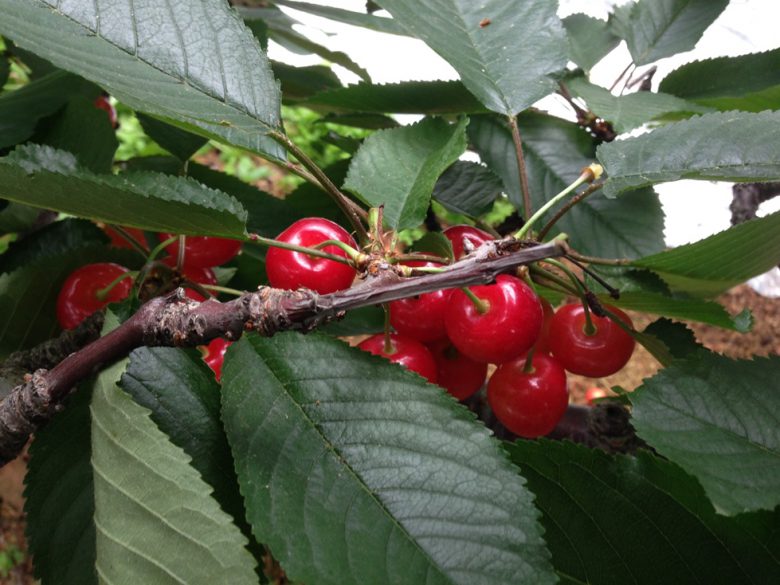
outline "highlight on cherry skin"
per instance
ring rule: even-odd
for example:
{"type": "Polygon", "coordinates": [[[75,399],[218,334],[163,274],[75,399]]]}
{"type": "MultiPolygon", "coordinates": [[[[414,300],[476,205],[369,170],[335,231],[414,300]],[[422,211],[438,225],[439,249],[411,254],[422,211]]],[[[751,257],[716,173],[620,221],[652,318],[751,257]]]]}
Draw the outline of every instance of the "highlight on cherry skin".
{"type": "Polygon", "coordinates": [[[567,408],[569,399],[565,371],[555,359],[542,353],[533,353],[531,371],[526,371],[526,356],[520,357],[500,365],[489,380],[487,394],[489,404],[499,421],[514,434],[527,438],[535,438],[549,434],[561,419],[567,408]]]}
{"type": "MultiPolygon", "coordinates": [[[[586,330],[586,321],[585,310],[581,302],[560,306],[551,320],[549,336],[549,346],[552,354],[568,372],[590,377],[604,377],[615,373],[624,367],[632,355],[635,345],[634,339],[611,319],[590,314],[595,331],[589,334],[586,330]]],[[[622,311],[615,307],[605,305],[605,309],[613,313],[629,327],[633,327],[631,319],[622,311]]]]}
{"type": "Polygon", "coordinates": [[[445,319],[448,337],[459,351],[476,362],[501,363],[515,358],[527,352],[539,338],[543,322],[543,309],[538,297],[528,285],[518,278],[508,275],[498,275],[495,284],[468,287],[481,302],[484,312],[461,290],[454,290],[450,298],[445,319]]]}
{"type": "Polygon", "coordinates": [[[385,335],[381,333],[368,338],[357,345],[360,349],[385,358],[419,374],[433,383],[437,383],[437,365],[431,352],[420,342],[408,337],[395,333],[389,334],[390,352],[385,351],[385,335]]]}
{"type": "Polygon", "coordinates": [[[63,329],[72,329],[79,325],[88,316],[114,302],[122,300],[128,296],[132,287],[133,279],[128,277],[117,280],[120,276],[129,272],[127,268],[114,263],[95,263],[82,266],[68,275],[61,288],[56,301],[56,313],[58,321],[63,329]],[[114,285],[101,297],[101,292],[111,285],[114,285]]]}
{"type": "MultiPolygon", "coordinates": [[[[295,290],[301,287],[311,289],[323,295],[348,288],[352,283],[356,275],[355,269],[351,266],[325,258],[315,257],[302,252],[293,251],[271,246],[266,254],[266,271],[270,285],[276,288],[295,290]]],[[[336,223],[324,218],[312,218],[299,219],[277,236],[276,241],[306,247],[314,247],[328,240],[336,240],[356,249],[358,245],[347,231],[336,223]]],[[[344,258],[348,257],[345,251],[335,245],[323,246],[322,251],[344,258]]]]}
{"type": "MultiPolygon", "coordinates": [[[[214,267],[224,264],[236,256],[240,251],[242,244],[240,240],[208,236],[186,236],[184,248],[184,266],[201,267],[214,267]]],[[[178,258],[179,244],[178,239],[165,247],[172,258],[178,258]]],[[[176,234],[162,233],[158,235],[161,241],[169,239],[176,234]]]]}
{"type": "Polygon", "coordinates": [[[467,247],[474,249],[485,243],[494,239],[490,234],[480,229],[467,225],[455,225],[445,229],[442,233],[451,243],[455,260],[458,260],[467,254],[467,247]]]}

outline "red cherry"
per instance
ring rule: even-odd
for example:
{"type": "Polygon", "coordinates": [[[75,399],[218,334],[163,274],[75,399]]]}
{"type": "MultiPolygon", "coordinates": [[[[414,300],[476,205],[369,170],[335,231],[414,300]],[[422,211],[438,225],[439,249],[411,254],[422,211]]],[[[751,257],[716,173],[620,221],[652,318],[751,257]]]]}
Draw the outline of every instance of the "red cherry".
{"type": "MultiPolygon", "coordinates": [[[[198,284],[215,285],[217,284],[216,276],[211,268],[191,266],[185,265],[182,270],[182,276],[188,280],[198,284]]],[[[189,298],[196,301],[201,302],[207,299],[198,292],[190,288],[185,288],[185,295],[189,298]]],[[[172,257],[168,257],[162,260],[167,265],[173,268],[176,264],[176,259],[172,257]]]]}
{"type": "Polygon", "coordinates": [[[485,380],[487,372],[487,364],[483,362],[477,362],[470,359],[458,351],[449,340],[442,340],[428,346],[437,366],[438,376],[438,384],[459,400],[464,400],[472,395],[480,389],[485,380]]]}
{"type": "MultiPolygon", "coordinates": [[[[203,267],[209,267],[218,266],[232,259],[239,253],[242,243],[238,240],[207,236],[187,236],[185,240],[184,261],[184,266],[203,267]]],[[[165,248],[173,258],[177,258],[179,248],[178,239],[165,248]]],[[[161,242],[170,238],[175,234],[163,233],[159,235],[161,242]]]]}
{"type": "MultiPolygon", "coordinates": [[[[453,289],[446,289],[423,294],[419,296],[399,300],[389,303],[390,309],[390,321],[393,327],[401,334],[408,336],[425,343],[435,341],[446,337],[445,316],[446,308],[453,289]]],[[[441,265],[433,262],[409,262],[408,266],[419,267],[433,267],[441,265]]]]}
{"type": "Polygon", "coordinates": [[[543,311],[538,298],[531,288],[518,278],[507,275],[498,275],[495,284],[471,287],[471,291],[489,307],[484,314],[479,313],[476,306],[462,290],[454,290],[450,298],[445,319],[448,337],[461,352],[475,361],[501,363],[515,358],[527,352],[537,340],[543,323],[543,311]]]}
{"type": "MultiPolygon", "coordinates": [[[[629,361],[635,346],[635,340],[612,320],[591,314],[592,322],[597,331],[590,336],[585,333],[585,311],[581,303],[564,305],[557,310],[551,321],[549,343],[552,354],[567,371],[590,377],[601,377],[610,375],[620,370],[629,361]]],[[[614,313],[628,326],[633,327],[631,320],[625,313],[615,307],[605,306],[605,308],[614,313]]]]}
{"type": "Polygon", "coordinates": [[[109,117],[110,123],[115,129],[118,125],[117,120],[117,114],[116,110],[109,100],[107,96],[101,95],[95,99],[94,106],[99,109],[106,111],[109,117]]]}
{"type": "MultiPolygon", "coordinates": [[[[271,287],[293,290],[303,287],[325,294],[348,288],[353,282],[356,272],[351,266],[330,260],[311,256],[304,253],[271,247],[266,254],[266,271],[271,287]]],[[[323,218],[307,218],[296,221],[277,237],[278,241],[306,247],[313,247],[327,240],[338,240],[354,248],[358,247],[353,238],[338,224],[323,218]]],[[[346,258],[346,253],[337,246],[329,245],[321,249],[325,252],[346,258]]]]}
{"type": "Polygon", "coordinates": [[[456,225],[445,229],[442,233],[449,239],[452,245],[455,260],[459,259],[466,254],[464,250],[464,240],[466,240],[476,248],[484,243],[495,239],[489,233],[474,227],[466,225],[456,225]]]}
{"type": "Polygon", "coordinates": [[[413,371],[428,379],[432,384],[437,382],[437,367],[433,357],[427,348],[416,340],[397,334],[390,334],[391,352],[385,352],[385,334],[377,334],[361,342],[358,347],[363,350],[384,357],[413,371]]]}
{"type": "MultiPolygon", "coordinates": [[[[103,229],[105,233],[109,236],[112,246],[117,248],[134,249],[133,247],[117,230],[110,226],[105,226],[103,229]]],[[[122,226],[123,230],[129,234],[142,248],[147,249],[145,236],[143,231],[137,228],[122,226]]]]}
{"type": "Polygon", "coordinates": [[[533,368],[531,372],[525,372],[526,358],[522,357],[500,365],[489,380],[487,394],[489,404],[499,421],[514,434],[527,438],[534,438],[550,433],[565,413],[568,403],[568,396],[565,371],[555,359],[543,354],[535,354],[532,359],[533,368]]]}
{"type": "Polygon", "coordinates": [[[551,321],[554,314],[554,310],[551,305],[546,299],[539,297],[542,306],[544,318],[541,331],[538,339],[535,345],[535,351],[550,354],[549,335],[551,321]]]}
{"type": "Polygon", "coordinates": [[[605,389],[597,387],[591,387],[586,390],[585,395],[585,399],[588,406],[593,406],[597,400],[607,397],[608,393],[605,389]]]}
{"type": "Polygon", "coordinates": [[[119,301],[127,297],[132,287],[132,278],[125,278],[117,282],[103,300],[98,298],[98,293],[122,275],[129,272],[125,267],[112,263],[96,263],[82,266],[70,274],[66,279],[59,293],[56,304],[56,312],[58,320],[63,329],[71,329],[76,327],[87,317],[111,303],[119,301]]]}
{"type": "Polygon", "coordinates": [[[215,338],[206,346],[201,346],[201,349],[205,349],[205,353],[203,359],[215,374],[216,380],[220,382],[224,357],[227,348],[233,343],[222,338],[215,338]]]}

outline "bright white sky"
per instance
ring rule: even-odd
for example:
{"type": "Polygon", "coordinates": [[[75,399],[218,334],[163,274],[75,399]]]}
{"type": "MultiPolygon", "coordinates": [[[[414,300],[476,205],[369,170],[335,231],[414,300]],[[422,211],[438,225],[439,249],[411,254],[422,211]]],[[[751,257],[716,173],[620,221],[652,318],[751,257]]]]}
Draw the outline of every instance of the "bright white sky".
{"type": "MultiPolygon", "coordinates": [[[[457,79],[457,73],[446,62],[419,40],[373,32],[308,15],[302,12],[283,9],[307,26],[301,32],[329,48],[345,52],[367,70],[375,83],[386,83],[417,79],[457,79]]],[[[694,50],[657,62],[656,84],[669,72],[685,62],[724,55],[737,55],[773,49],[780,45],[777,24],[780,20],[780,3],[776,0],[731,0],[729,6],[705,33],[694,50]]],[[[666,215],[666,240],[668,245],[674,246],[700,239],[729,227],[731,192],[730,184],[695,181],[680,181],[657,186],[666,215]]],[[[591,71],[591,81],[608,87],[631,60],[624,42],[591,71]]],[[[559,14],[563,17],[576,12],[583,12],[605,19],[611,5],[625,3],[625,0],[560,0],[559,14]]],[[[315,56],[301,57],[272,44],[268,51],[272,58],[298,65],[316,64],[321,61],[315,56]]],[[[573,119],[563,99],[550,96],[537,105],[556,115],[573,119]]],[[[314,3],[359,11],[364,11],[365,0],[307,0],[314,3]]],[[[337,72],[344,83],[357,83],[356,76],[336,66],[337,72]]],[[[762,206],[761,215],[780,209],[780,197],[762,206]]]]}

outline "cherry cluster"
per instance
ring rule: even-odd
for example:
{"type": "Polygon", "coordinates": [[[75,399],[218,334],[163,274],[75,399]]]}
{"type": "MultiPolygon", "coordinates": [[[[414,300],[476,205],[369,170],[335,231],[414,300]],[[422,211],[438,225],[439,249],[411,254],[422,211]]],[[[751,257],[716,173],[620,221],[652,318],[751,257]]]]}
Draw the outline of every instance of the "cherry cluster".
{"type": "MultiPolygon", "coordinates": [[[[606,307],[610,318],[597,316],[582,303],[565,304],[556,311],[524,279],[503,273],[492,284],[431,292],[392,302],[388,304],[388,323],[385,332],[366,338],[358,347],[406,367],[447,390],[454,397],[463,401],[484,387],[491,363],[496,365],[487,382],[487,399],[498,420],[516,435],[531,438],[550,433],[568,406],[566,371],[591,377],[603,377],[618,371],[627,363],[634,349],[634,341],[627,331],[633,327],[628,316],[615,307],[606,307]]],[[[294,223],[278,236],[266,256],[266,270],[270,286],[290,290],[307,288],[324,295],[351,287],[358,274],[355,266],[358,246],[350,234],[338,224],[324,218],[306,218],[294,223]]],[[[81,266],[66,279],[57,302],[57,318],[64,329],[73,328],[94,311],[127,297],[138,275],[117,264],[103,263],[81,266]]],[[[169,255],[153,264],[159,270],[168,270],[175,286],[185,286],[187,296],[197,301],[206,300],[201,291],[217,282],[212,268],[231,260],[240,250],[241,242],[222,238],[187,236],[183,250],[179,250],[180,240],[171,234],[158,234],[169,255]]],[[[494,237],[483,231],[466,225],[448,227],[442,234],[450,241],[456,261],[494,237]]],[[[107,226],[106,231],[116,246],[147,248],[143,231],[122,227],[121,233],[107,226]]],[[[204,359],[220,379],[223,356],[230,342],[216,338],[204,350],[204,359]]],[[[403,263],[408,269],[435,270],[444,264],[411,259],[403,263]]]]}

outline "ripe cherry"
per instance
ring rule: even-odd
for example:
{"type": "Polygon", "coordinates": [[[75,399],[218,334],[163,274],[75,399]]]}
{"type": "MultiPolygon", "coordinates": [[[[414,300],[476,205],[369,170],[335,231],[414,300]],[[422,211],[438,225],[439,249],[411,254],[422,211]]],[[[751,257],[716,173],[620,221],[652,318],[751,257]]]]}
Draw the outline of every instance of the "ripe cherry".
{"type": "Polygon", "coordinates": [[[442,233],[449,239],[452,245],[455,261],[467,254],[464,248],[464,240],[467,240],[472,247],[476,248],[485,243],[494,239],[489,233],[474,227],[466,225],[456,225],[445,229],[442,233]]]}
{"type": "MultiPolygon", "coordinates": [[[[102,229],[109,237],[112,246],[117,248],[134,249],[130,242],[115,229],[110,226],[106,226],[102,229]]],[[[145,249],[147,248],[145,236],[143,231],[137,228],[128,227],[122,226],[123,230],[137,242],[139,246],[145,249]]]]}
{"type": "MultiPolygon", "coordinates": [[[[184,253],[184,266],[205,267],[212,267],[221,265],[235,257],[240,251],[242,243],[238,240],[207,236],[187,236],[185,240],[184,253]]],[[[178,257],[179,244],[177,240],[165,247],[169,254],[174,258],[178,257]]],[[[175,234],[163,233],[159,235],[161,242],[170,238],[175,234]]]]}
{"type": "Polygon", "coordinates": [[[426,378],[434,384],[437,380],[437,367],[433,357],[427,348],[419,342],[411,338],[396,334],[390,334],[390,352],[385,352],[385,334],[377,334],[361,342],[358,347],[375,355],[380,355],[417,373],[426,378]]]}
{"type": "Polygon", "coordinates": [[[499,421],[509,430],[515,434],[526,438],[533,438],[550,434],[565,412],[568,404],[568,396],[565,371],[555,359],[543,354],[533,353],[531,371],[525,372],[526,358],[521,357],[500,365],[489,380],[487,394],[489,404],[499,421]]]}
{"type": "MultiPolygon", "coordinates": [[[[352,266],[324,258],[315,257],[304,253],[271,247],[266,254],[266,271],[271,287],[293,290],[303,287],[325,294],[348,288],[354,280],[356,272],[352,266]]],[[[338,224],[323,218],[307,218],[296,221],[277,237],[278,241],[306,247],[314,247],[327,240],[335,240],[347,244],[353,248],[357,247],[353,238],[338,224]]],[[[346,252],[337,246],[329,245],[322,248],[323,252],[347,258],[346,252]]]]}
{"type": "Polygon", "coordinates": [[[486,309],[484,313],[480,313],[474,302],[461,290],[452,291],[445,319],[448,337],[461,352],[475,361],[501,363],[516,358],[529,350],[539,337],[543,321],[543,310],[538,298],[531,288],[518,278],[507,275],[498,275],[495,284],[471,287],[471,291],[480,299],[486,309]]]}
{"type": "Polygon", "coordinates": [[[536,352],[550,353],[549,338],[550,325],[554,314],[554,310],[551,305],[546,299],[539,297],[542,306],[544,318],[540,334],[538,339],[534,347],[536,352]]]}
{"type": "Polygon", "coordinates": [[[206,351],[205,352],[203,359],[215,374],[216,380],[220,382],[224,356],[228,347],[233,343],[222,338],[215,338],[206,346],[202,346],[201,349],[206,351]]]}
{"type": "MultiPolygon", "coordinates": [[[[445,313],[452,289],[446,289],[423,294],[418,296],[390,302],[390,322],[397,332],[425,343],[435,341],[446,337],[445,313]]],[[[441,266],[432,262],[408,262],[409,266],[419,267],[423,266],[430,267],[441,266]]]]}
{"type": "Polygon", "coordinates": [[[115,108],[111,103],[107,95],[101,95],[95,99],[94,106],[99,109],[106,111],[108,115],[111,124],[113,128],[117,128],[118,124],[117,113],[115,108]]]}
{"type": "MultiPolygon", "coordinates": [[[[563,306],[557,310],[551,321],[549,343],[552,354],[565,369],[573,373],[591,377],[601,377],[610,375],[620,370],[629,361],[635,346],[635,340],[618,325],[608,318],[602,318],[590,313],[595,330],[592,334],[587,334],[585,311],[582,304],[576,303],[563,306]]],[[[623,312],[615,307],[605,306],[606,309],[614,313],[629,327],[633,326],[629,317],[623,312]]]]}
{"type": "Polygon", "coordinates": [[[112,263],[96,263],[82,266],[70,274],[66,279],[59,293],[56,304],[56,313],[58,321],[63,329],[71,329],[76,327],[87,317],[111,303],[119,301],[127,297],[132,287],[132,278],[129,277],[116,281],[118,277],[129,272],[125,267],[112,263]],[[110,291],[101,299],[99,293],[114,282],[110,291]]]}
{"type": "MultiPolygon", "coordinates": [[[[192,282],[203,285],[217,285],[217,280],[214,271],[210,268],[191,266],[185,265],[182,270],[182,276],[192,282]]],[[[188,298],[200,302],[207,300],[204,296],[192,288],[185,287],[185,294],[188,298]]],[[[167,257],[162,262],[173,268],[176,264],[176,259],[172,257],[167,257]]]]}
{"type": "Polygon", "coordinates": [[[477,362],[460,353],[454,345],[448,340],[442,340],[428,346],[433,356],[437,366],[437,384],[444,388],[453,396],[459,400],[464,400],[472,395],[480,389],[485,380],[487,372],[487,364],[483,362],[477,362]]]}

